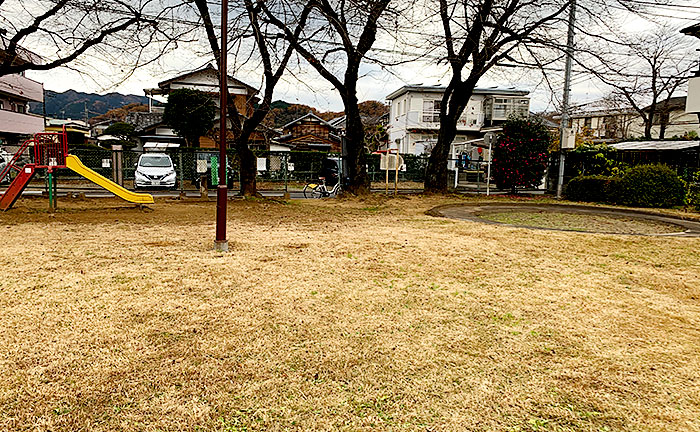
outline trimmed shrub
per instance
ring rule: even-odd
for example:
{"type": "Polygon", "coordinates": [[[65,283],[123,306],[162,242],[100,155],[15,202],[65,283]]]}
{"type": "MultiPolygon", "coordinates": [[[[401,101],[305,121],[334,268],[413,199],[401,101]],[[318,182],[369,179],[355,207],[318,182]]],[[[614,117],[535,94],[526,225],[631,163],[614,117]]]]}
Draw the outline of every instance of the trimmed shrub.
{"type": "Polygon", "coordinates": [[[693,175],[687,185],[686,204],[687,206],[700,211],[700,171],[696,171],[693,175]]]}
{"type": "Polygon", "coordinates": [[[619,182],[619,178],[597,175],[592,176],[581,176],[571,179],[568,183],[565,190],[565,198],[572,201],[593,202],[614,202],[614,197],[616,189],[616,183],[619,182]]]}
{"type": "Polygon", "coordinates": [[[681,180],[674,171],[664,165],[639,165],[630,169],[622,178],[617,188],[615,201],[621,204],[640,207],[652,207],[665,208],[682,205],[685,198],[685,191],[681,180]]]}

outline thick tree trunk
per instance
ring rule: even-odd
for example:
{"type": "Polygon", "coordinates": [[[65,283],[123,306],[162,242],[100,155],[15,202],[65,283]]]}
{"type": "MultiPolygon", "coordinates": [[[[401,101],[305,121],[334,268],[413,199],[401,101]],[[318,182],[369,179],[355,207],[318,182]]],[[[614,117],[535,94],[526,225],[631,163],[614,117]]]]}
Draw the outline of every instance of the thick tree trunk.
{"type": "Polygon", "coordinates": [[[449,157],[450,148],[456,134],[456,116],[444,116],[441,120],[437,143],[431,153],[428,162],[424,184],[424,190],[428,193],[446,193],[448,190],[448,169],[447,164],[449,157]]]}
{"type": "Polygon", "coordinates": [[[257,163],[255,153],[248,147],[248,137],[241,137],[236,140],[236,149],[239,157],[240,165],[240,193],[244,196],[257,196],[257,191],[256,177],[257,175],[257,163]]]}
{"type": "Polygon", "coordinates": [[[358,195],[362,195],[370,193],[370,183],[366,168],[366,153],[364,147],[364,129],[358,106],[357,98],[354,93],[344,97],[346,121],[346,162],[348,170],[348,181],[347,190],[351,193],[358,195]]]}

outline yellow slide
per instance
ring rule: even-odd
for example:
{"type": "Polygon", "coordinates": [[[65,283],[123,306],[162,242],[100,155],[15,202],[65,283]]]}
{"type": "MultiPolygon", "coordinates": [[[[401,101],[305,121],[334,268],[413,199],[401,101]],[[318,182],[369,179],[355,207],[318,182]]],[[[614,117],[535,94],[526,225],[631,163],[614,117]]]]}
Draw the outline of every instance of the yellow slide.
{"type": "Polygon", "coordinates": [[[124,188],[87,167],[81,162],[79,158],[73,155],[66,155],[66,166],[70,169],[94,183],[123,199],[130,202],[140,204],[151,204],[155,202],[152,195],[144,193],[135,193],[124,188]]]}

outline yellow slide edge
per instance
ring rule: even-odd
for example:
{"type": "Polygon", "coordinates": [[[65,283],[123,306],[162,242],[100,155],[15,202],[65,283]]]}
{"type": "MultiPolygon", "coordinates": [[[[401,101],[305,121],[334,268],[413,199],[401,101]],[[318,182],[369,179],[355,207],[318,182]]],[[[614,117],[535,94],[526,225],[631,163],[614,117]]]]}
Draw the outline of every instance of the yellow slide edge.
{"type": "Polygon", "coordinates": [[[118,197],[132,203],[143,204],[153,204],[154,200],[153,196],[149,194],[132,192],[115,183],[87,167],[81,162],[79,158],[73,155],[66,155],[66,166],[70,169],[94,183],[112,193],[118,197]]]}

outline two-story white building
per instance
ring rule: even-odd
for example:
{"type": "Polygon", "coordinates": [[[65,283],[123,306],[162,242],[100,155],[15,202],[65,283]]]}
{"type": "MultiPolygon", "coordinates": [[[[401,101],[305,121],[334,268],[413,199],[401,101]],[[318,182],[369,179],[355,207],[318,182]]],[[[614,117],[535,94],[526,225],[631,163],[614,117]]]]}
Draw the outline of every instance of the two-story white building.
{"type": "MultiPolygon", "coordinates": [[[[0,145],[16,145],[34,134],[44,130],[44,120],[43,116],[28,113],[29,102],[44,102],[43,84],[27,78],[22,73],[0,76],[0,145]]],[[[40,57],[26,49],[18,48],[19,55],[14,59],[15,63],[21,63],[29,61],[38,62],[40,57]]],[[[6,54],[5,47],[7,40],[0,34],[0,58],[6,54]]]]}
{"type": "MultiPolygon", "coordinates": [[[[441,100],[446,87],[440,86],[407,85],[389,94],[386,99],[390,102],[389,125],[389,148],[396,149],[405,154],[420,154],[428,152],[436,142],[440,123],[439,115],[441,100]]],[[[486,132],[495,130],[513,114],[529,115],[529,91],[493,88],[476,88],[457,124],[457,134],[453,142],[453,147],[467,142],[482,139],[486,132]]]]}

